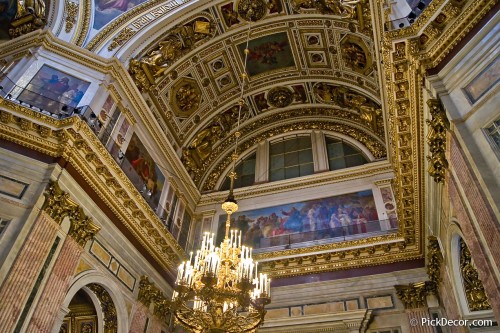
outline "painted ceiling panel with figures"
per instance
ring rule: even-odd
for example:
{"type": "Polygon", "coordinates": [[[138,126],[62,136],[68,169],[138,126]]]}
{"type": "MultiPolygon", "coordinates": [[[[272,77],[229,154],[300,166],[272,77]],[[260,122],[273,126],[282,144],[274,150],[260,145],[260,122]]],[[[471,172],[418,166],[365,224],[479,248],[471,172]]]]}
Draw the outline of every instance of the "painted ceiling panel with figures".
{"type": "Polygon", "coordinates": [[[196,184],[204,191],[213,189],[214,183],[211,179],[225,166],[222,157],[227,155],[232,142],[231,135],[237,122],[239,97],[243,86],[245,104],[242,110],[241,123],[243,133],[242,146],[256,144],[256,124],[260,123],[261,139],[283,125],[284,120],[294,116],[295,126],[315,128],[328,124],[366,145],[378,159],[386,156],[384,122],[380,98],[371,20],[368,9],[369,3],[362,1],[352,6],[342,5],[337,1],[316,1],[313,7],[306,1],[243,1],[223,2],[185,19],[146,47],[139,55],[130,61],[129,71],[140,89],[151,101],[152,108],[196,184]],[[244,52],[248,38],[249,53],[246,66],[244,52]],[[323,118],[321,126],[307,122],[323,118]],[[243,82],[242,74],[248,73],[248,79],[243,82]]]}

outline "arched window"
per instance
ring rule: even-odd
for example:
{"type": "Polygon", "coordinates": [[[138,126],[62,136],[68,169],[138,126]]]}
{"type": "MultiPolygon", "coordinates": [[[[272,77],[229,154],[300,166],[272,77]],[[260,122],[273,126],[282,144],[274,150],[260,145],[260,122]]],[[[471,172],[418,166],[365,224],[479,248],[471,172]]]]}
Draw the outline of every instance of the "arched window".
{"type": "Polygon", "coordinates": [[[313,174],[314,170],[314,166],[311,139],[310,135],[305,136],[297,136],[285,137],[277,140],[270,143],[269,152],[269,181],[274,181],[293,178],[313,174]]]}
{"type": "MultiPolygon", "coordinates": [[[[239,188],[253,185],[255,181],[255,174],[256,156],[255,152],[244,159],[235,167],[235,171],[237,175],[234,184],[234,188],[239,188]]],[[[229,189],[230,185],[230,180],[227,176],[222,185],[219,189],[223,191],[229,189]]]]}
{"type": "Polygon", "coordinates": [[[351,145],[340,139],[335,138],[331,137],[326,137],[326,145],[330,171],[362,165],[368,162],[367,158],[362,154],[361,150],[351,145]]]}

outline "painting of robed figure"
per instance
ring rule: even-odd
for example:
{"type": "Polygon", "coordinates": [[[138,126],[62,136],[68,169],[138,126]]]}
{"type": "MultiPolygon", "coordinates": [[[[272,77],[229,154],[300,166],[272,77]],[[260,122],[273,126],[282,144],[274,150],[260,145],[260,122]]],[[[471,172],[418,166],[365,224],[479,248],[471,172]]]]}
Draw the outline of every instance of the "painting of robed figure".
{"type": "Polygon", "coordinates": [[[60,114],[64,112],[70,113],[70,109],[76,107],[79,103],[90,85],[90,83],[74,76],[63,72],[44,64],[17,98],[17,99],[23,102],[34,106],[40,109],[48,111],[55,114],[60,114]]]}
{"type": "Polygon", "coordinates": [[[158,206],[159,200],[164,186],[165,178],[164,176],[144,145],[140,140],[136,133],[134,133],[131,138],[125,154],[125,158],[121,165],[122,169],[128,177],[154,210],[158,206]]]}
{"type": "MultiPolygon", "coordinates": [[[[242,242],[248,246],[259,249],[277,246],[288,246],[295,243],[301,243],[319,240],[324,240],[375,232],[384,229],[383,224],[379,221],[372,190],[365,190],[331,197],[299,202],[235,213],[231,217],[231,227],[242,231],[242,242]]],[[[227,216],[221,215],[219,221],[218,240],[222,240],[224,233],[224,226],[227,216]]]]}

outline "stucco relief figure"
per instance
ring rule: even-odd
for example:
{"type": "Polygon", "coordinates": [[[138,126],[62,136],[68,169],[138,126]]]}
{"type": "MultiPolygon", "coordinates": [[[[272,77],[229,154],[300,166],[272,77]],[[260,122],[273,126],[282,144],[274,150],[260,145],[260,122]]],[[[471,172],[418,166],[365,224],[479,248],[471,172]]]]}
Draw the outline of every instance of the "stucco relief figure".
{"type": "MultiPolygon", "coordinates": [[[[229,132],[237,123],[239,112],[240,114],[239,106],[236,105],[218,115],[215,120],[215,123],[217,123],[221,126],[224,131],[229,132]]],[[[248,107],[243,106],[241,110],[240,120],[240,124],[249,119],[250,113],[248,107]]]]}
{"type": "Polygon", "coordinates": [[[175,59],[181,55],[182,47],[182,43],[180,39],[172,36],[168,39],[159,43],[158,49],[151,52],[145,57],[140,61],[147,64],[154,77],[160,76],[164,73],[167,68],[175,59]]]}
{"type": "Polygon", "coordinates": [[[372,101],[368,98],[358,93],[351,91],[351,90],[341,86],[336,86],[325,83],[321,83],[314,86],[314,91],[318,97],[326,103],[337,105],[343,108],[347,108],[352,109],[358,112],[361,119],[367,125],[376,131],[378,127],[377,123],[378,118],[381,114],[381,109],[372,101]]]}
{"type": "Polygon", "coordinates": [[[15,18],[20,18],[30,14],[42,20],[45,16],[45,2],[42,0],[17,0],[17,12],[15,18]]]}
{"type": "Polygon", "coordinates": [[[343,45],[341,49],[343,58],[347,66],[352,69],[357,69],[362,70],[366,69],[367,65],[367,61],[366,56],[363,50],[359,45],[352,43],[348,42],[343,45]]]}
{"type": "Polygon", "coordinates": [[[151,84],[148,79],[146,74],[141,66],[141,62],[140,61],[136,59],[132,59],[130,62],[129,67],[129,72],[138,88],[142,91],[148,90],[151,86],[151,84]]]}
{"type": "Polygon", "coordinates": [[[339,15],[345,18],[352,19],[356,17],[356,6],[361,0],[325,0],[325,7],[336,15],[339,15]]]}
{"type": "Polygon", "coordinates": [[[301,9],[311,9],[316,8],[316,4],[315,0],[291,0],[290,3],[292,7],[292,9],[296,12],[300,12],[301,9]]]}
{"type": "Polygon", "coordinates": [[[194,86],[188,83],[189,84],[185,84],[178,89],[175,96],[176,97],[175,101],[180,110],[184,112],[189,112],[189,111],[198,107],[201,97],[197,92],[194,86]]]}
{"type": "Polygon", "coordinates": [[[185,25],[179,26],[169,31],[166,38],[162,41],[158,43],[157,47],[141,59],[138,61],[142,64],[145,64],[147,73],[145,73],[151,84],[154,83],[154,79],[163,75],[167,69],[175,61],[187,52],[191,50],[198,41],[206,38],[214,33],[214,29],[210,22],[203,20],[195,20],[185,25]]]}
{"type": "Polygon", "coordinates": [[[210,154],[212,150],[214,144],[221,138],[222,134],[222,128],[218,125],[213,125],[199,132],[195,139],[191,142],[190,148],[193,148],[196,152],[198,156],[202,161],[206,159],[210,154]]]}

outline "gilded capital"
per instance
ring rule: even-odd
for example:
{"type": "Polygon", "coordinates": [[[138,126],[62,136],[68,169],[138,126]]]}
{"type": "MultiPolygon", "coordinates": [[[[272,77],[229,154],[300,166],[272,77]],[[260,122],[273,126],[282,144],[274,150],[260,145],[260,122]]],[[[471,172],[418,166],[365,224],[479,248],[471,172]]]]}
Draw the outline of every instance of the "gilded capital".
{"type": "Polygon", "coordinates": [[[426,299],[427,295],[433,293],[434,285],[431,281],[427,281],[423,282],[419,282],[406,285],[396,285],[395,287],[397,296],[405,306],[405,309],[411,309],[422,308],[427,307],[427,303],[426,299]]]}
{"type": "Polygon", "coordinates": [[[95,224],[90,217],[86,216],[82,208],[71,199],[68,193],[65,192],[60,188],[58,183],[51,181],[44,193],[45,201],[41,209],[46,212],[56,223],[61,224],[64,218],[68,217],[71,223],[68,235],[75,239],[78,244],[84,247],[87,241],[93,238],[100,229],[100,227],[95,224]]]}
{"type": "Polygon", "coordinates": [[[150,279],[146,276],[141,276],[139,284],[139,289],[138,300],[144,304],[144,305],[149,306],[154,299],[156,295],[157,290],[153,283],[148,280],[150,279]]]}

